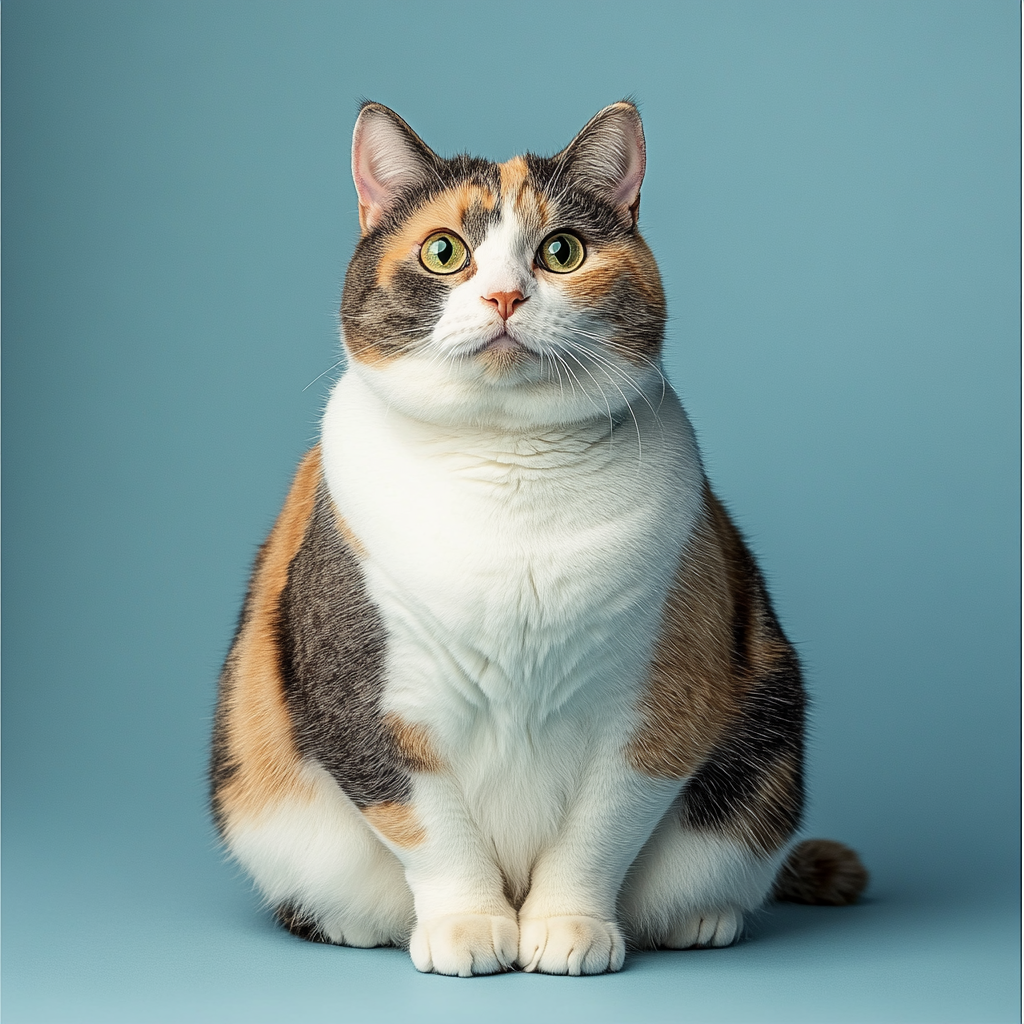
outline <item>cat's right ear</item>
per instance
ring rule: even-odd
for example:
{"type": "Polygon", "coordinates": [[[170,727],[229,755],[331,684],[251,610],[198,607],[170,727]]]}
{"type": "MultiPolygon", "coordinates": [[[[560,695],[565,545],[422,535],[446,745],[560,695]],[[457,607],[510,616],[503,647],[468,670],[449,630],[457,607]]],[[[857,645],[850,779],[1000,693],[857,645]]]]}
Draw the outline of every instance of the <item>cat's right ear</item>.
{"type": "Polygon", "coordinates": [[[636,226],[639,211],[640,191],[646,164],[646,151],[643,129],[638,109],[632,101],[624,100],[604,108],[583,128],[569,146],[554,158],[563,165],[566,176],[583,188],[594,193],[614,207],[619,216],[632,227],[636,226]]]}
{"type": "Polygon", "coordinates": [[[364,235],[371,231],[406,192],[430,179],[435,173],[436,156],[400,116],[381,104],[369,102],[363,104],[354,128],[352,150],[352,173],[358,197],[360,226],[364,235]]]}

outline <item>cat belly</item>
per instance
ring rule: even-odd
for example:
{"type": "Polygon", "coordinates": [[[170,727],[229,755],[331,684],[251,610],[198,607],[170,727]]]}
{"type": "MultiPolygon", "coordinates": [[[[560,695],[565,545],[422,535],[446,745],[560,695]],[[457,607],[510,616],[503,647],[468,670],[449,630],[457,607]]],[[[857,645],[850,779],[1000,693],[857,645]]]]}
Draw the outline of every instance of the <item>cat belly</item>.
{"type": "MultiPolygon", "coordinates": [[[[389,636],[382,704],[385,713],[428,736],[433,759],[453,782],[470,828],[475,829],[501,870],[513,900],[523,897],[535,858],[555,839],[580,787],[601,762],[619,761],[636,722],[632,707],[646,665],[645,637],[655,623],[591,595],[589,603],[565,593],[585,586],[585,581],[562,579],[558,588],[565,603],[555,623],[546,622],[538,607],[556,608],[556,596],[545,597],[546,589],[555,586],[540,568],[505,565],[501,597],[467,588],[441,604],[424,607],[394,600],[382,587],[377,598],[389,636]],[[638,639],[633,643],[622,642],[630,634],[638,639]]],[[[413,777],[413,805],[430,801],[431,781],[413,777]]]]}

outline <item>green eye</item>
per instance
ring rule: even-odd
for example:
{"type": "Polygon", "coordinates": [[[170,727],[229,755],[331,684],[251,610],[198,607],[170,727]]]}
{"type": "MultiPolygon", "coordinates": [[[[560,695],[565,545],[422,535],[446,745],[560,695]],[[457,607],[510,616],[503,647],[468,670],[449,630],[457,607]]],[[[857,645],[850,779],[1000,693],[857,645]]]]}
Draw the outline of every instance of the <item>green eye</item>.
{"type": "Polygon", "coordinates": [[[547,269],[556,273],[568,273],[578,268],[584,260],[585,252],[582,241],[573,234],[562,232],[551,236],[543,242],[538,252],[538,261],[547,269]]]}
{"type": "Polygon", "coordinates": [[[426,269],[437,274],[451,274],[463,269],[468,261],[468,249],[461,239],[453,233],[442,231],[431,234],[422,245],[419,258],[426,269]]]}

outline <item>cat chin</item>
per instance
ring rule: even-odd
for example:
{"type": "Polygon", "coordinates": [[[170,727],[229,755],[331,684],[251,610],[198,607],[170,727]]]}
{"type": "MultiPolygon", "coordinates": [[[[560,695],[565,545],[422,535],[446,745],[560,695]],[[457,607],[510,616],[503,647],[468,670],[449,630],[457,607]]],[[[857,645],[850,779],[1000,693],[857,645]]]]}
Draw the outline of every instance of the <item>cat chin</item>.
{"type": "MultiPolygon", "coordinates": [[[[628,402],[619,394],[608,396],[584,392],[582,387],[537,379],[517,368],[495,379],[488,367],[470,364],[461,374],[453,373],[450,367],[440,372],[434,362],[406,357],[382,367],[351,361],[350,366],[381,401],[410,418],[447,427],[464,429],[468,426],[511,431],[557,429],[598,421],[618,421],[628,414],[628,402]]],[[[660,390],[651,373],[643,394],[633,395],[634,403],[647,404],[658,401],[660,390]]]]}

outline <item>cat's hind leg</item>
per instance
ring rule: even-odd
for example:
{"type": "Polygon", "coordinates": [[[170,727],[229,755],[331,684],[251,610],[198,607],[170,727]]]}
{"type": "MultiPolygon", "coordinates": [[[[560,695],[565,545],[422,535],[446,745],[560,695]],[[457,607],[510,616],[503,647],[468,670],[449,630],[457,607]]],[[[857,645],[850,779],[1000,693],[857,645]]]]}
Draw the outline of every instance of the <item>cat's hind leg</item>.
{"type": "Polygon", "coordinates": [[[408,944],[414,920],[413,901],[401,864],[367,825],[362,815],[323,769],[306,766],[303,773],[309,786],[254,815],[234,818],[223,830],[228,849],[253,877],[269,905],[274,907],[278,921],[294,934],[309,940],[361,947],[408,944]]]}
{"type": "Polygon", "coordinates": [[[619,919],[630,943],[641,948],[660,947],[678,949],[728,946],[742,937],[744,916],[770,899],[822,905],[840,906],[854,904],[866,888],[869,876],[856,852],[837,841],[816,839],[804,840],[787,851],[784,844],[772,853],[727,832],[693,828],[674,805],[630,868],[619,897],[619,919]]]}
{"type": "Polygon", "coordinates": [[[718,947],[730,945],[742,936],[744,914],[759,907],[770,894],[783,853],[756,853],[744,843],[725,834],[688,827],[673,810],[663,820],[630,869],[619,896],[619,920],[631,944],[640,948],[671,948],[718,947]]]}

